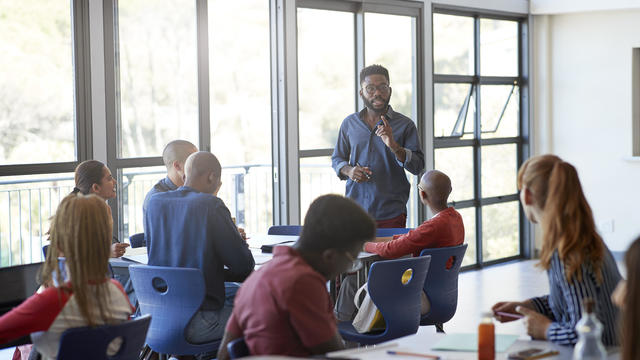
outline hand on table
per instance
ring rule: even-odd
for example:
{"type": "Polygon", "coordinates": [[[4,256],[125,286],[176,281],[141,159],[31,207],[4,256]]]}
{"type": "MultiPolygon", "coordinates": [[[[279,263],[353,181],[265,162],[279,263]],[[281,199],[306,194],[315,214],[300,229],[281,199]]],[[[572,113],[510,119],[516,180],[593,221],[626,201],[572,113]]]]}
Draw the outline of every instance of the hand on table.
{"type": "Polygon", "coordinates": [[[113,243],[111,247],[111,257],[116,258],[120,257],[124,255],[127,247],[129,247],[129,243],[113,243]]]}
{"type": "Polygon", "coordinates": [[[515,310],[519,306],[525,307],[533,310],[532,305],[524,302],[515,302],[512,301],[508,302],[499,302],[493,305],[492,309],[494,316],[498,321],[503,323],[512,321],[520,319],[520,314],[515,310]],[[512,314],[517,315],[513,317],[510,316],[499,315],[498,312],[512,314]]]}
{"type": "Polygon", "coordinates": [[[523,306],[517,306],[516,309],[517,312],[525,316],[523,320],[528,334],[535,340],[546,340],[546,332],[552,321],[550,319],[534,310],[527,308],[523,306]]]}
{"type": "Polygon", "coordinates": [[[242,238],[245,242],[247,241],[247,237],[245,232],[243,228],[239,227],[238,226],[238,231],[240,234],[242,238]]]}

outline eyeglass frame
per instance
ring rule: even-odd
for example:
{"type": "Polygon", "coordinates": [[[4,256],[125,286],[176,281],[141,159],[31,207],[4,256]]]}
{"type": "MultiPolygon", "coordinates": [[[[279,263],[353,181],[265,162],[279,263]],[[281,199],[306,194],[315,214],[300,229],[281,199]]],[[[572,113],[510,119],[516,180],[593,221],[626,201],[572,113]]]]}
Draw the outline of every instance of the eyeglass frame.
{"type": "Polygon", "coordinates": [[[377,86],[370,84],[369,84],[361,89],[366,93],[366,94],[371,95],[375,94],[376,91],[380,91],[381,93],[386,94],[391,90],[390,84],[388,84],[384,83],[377,86]],[[371,90],[368,89],[371,88],[371,90]]]}

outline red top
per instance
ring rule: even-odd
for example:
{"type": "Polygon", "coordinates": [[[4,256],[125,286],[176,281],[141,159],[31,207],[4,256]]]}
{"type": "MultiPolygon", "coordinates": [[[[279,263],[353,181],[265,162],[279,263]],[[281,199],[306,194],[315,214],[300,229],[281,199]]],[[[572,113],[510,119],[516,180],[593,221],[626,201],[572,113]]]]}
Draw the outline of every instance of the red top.
{"type": "Polygon", "coordinates": [[[434,217],[424,222],[417,228],[402,235],[395,235],[391,241],[374,243],[369,241],[365,245],[364,250],[368,252],[377,254],[385,258],[396,258],[410,254],[417,257],[423,249],[455,246],[463,244],[465,234],[464,227],[461,215],[451,206],[435,215],[434,217]]]}
{"type": "Polygon", "coordinates": [[[326,279],[306,263],[296,250],[287,246],[276,246],[272,260],[250,275],[236,294],[233,312],[227,324],[226,330],[235,335],[243,336],[252,355],[267,355],[271,354],[295,356],[309,356],[311,348],[329,341],[337,332],[336,320],[333,311],[332,302],[327,291],[326,279]]]}

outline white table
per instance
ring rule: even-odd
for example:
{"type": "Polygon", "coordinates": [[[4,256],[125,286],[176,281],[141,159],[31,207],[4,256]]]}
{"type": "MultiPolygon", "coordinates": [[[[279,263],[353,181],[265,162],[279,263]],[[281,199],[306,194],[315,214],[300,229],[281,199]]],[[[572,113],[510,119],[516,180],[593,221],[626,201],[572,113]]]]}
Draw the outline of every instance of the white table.
{"type": "MultiPolygon", "coordinates": [[[[438,355],[442,360],[477,359],[477,352],[437,351],[430,350],[447,334],[437,333],[434,326],[421,326],[416,334],[407,336],[402,338],[383,343],[374,347],[351,349],[327,354],[330,357],[351,357],[361,359],[368,359],[415,360],[420,358],[413,356],[391,355],[387,354],[387,350],[402,351],[423,354],[438,355]]],[[[558,355],[545,358],[543,359],[571,359],[573,351],[573,347],[557,345],[546,341],[531,341],[528,336],[522,335],[506,352],[500,353],[496,353],[496,359],[507,359],[509,353],[531,348],[548,349],[552,349],[558,351],[558,355]]],[[[608,359],[619,359],[619,355],[617,347],[610,350],[608,359]]],[[[469,329],[470,333],[476,329],[469,329]]]]}

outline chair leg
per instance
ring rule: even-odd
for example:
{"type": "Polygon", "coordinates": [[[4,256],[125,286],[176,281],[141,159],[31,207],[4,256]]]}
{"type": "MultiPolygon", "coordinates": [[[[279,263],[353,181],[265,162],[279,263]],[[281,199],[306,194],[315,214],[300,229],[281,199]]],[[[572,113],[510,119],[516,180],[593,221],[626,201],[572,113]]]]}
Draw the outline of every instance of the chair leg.
{"type": "Polygon", "coordinates": [[[443,324],[441,323],[437,323],[435,324],[436,330],[439,333],[445,333],[444,329],[443,328],[443,324]]]}

